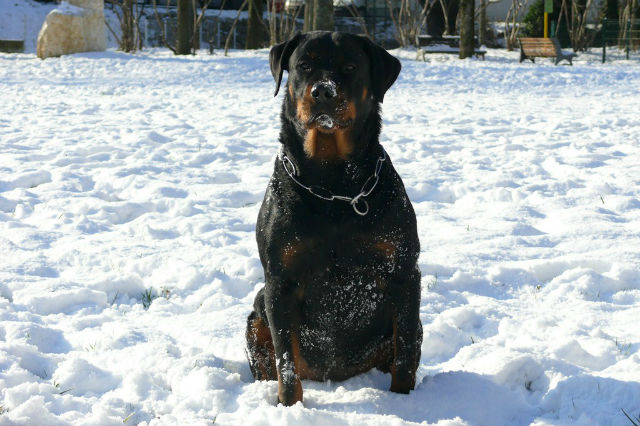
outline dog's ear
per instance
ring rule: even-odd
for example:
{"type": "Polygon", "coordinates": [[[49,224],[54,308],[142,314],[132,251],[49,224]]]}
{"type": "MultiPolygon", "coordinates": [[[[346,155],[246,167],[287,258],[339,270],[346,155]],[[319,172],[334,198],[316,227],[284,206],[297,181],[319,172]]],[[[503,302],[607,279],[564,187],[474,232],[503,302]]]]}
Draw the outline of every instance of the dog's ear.
{"type": "Polygon", "coordinates": [[[369,57],[371,74],[371,86],[373,90],[374,99],[382,104],[386,91],[390,88],[397,78],[401,69],[401,64],[399,60],[390,54],[382,47],[374,43],[368,37],[358,36],[362,41],[365,51],[369,57]]]}
{"type": "Polygon", "coordinates": [[[276,83],[276,88],[274,96],[277,96],[281,82],[284,70],[289,71],[288,66],[289,58],[302,39],[302,34],[298,32],[294,37],[287,41],[274,46],[270,51],[270,66],[272,74],[276,83]]]}

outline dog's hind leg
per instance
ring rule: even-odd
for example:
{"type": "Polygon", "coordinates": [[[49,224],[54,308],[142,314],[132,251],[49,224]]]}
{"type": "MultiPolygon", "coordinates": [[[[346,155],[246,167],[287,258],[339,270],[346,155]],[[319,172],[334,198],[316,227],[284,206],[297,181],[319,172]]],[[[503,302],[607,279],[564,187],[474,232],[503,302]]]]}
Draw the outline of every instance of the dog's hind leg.
{"type": "MultiPolygon", "coordinates": [[[[275,353],[270,330],[267,323],[256,311],[252,311],[247,320],[246,340],[247,344],[246,349],[247,356],[252,374],[256,380],[277,380],[275,360],[275,353]]],[[[259,292],[258,297],[262,296],[259,292]]]]}

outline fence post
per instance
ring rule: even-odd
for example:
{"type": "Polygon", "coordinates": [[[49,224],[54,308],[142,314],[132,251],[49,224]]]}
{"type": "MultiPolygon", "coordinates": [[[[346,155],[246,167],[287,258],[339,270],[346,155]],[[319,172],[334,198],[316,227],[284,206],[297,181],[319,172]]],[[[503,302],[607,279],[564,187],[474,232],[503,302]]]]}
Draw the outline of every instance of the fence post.
{"type": "Polygon", "coordinates": [[[630,42],[631,23],[631,19],[630,18],[627,22],[626,39],[626,59],[629,60],[630,42]]]}
{"type": "Polygon", "coordinates": [[[221,40],[221,35],[220,24],[218,19],[216,16],[215,20],[216,30],[216,44],[217,48],[220,48],[221,46],[220,42],[221,40]]]}
{"type": "Polygon", "coordinates": [[[167,27],[168,17],[165,17],[163,20],[164,32],[165,38],[168,44],[169,43],[170,43],[169,39],[169,35],[167,31],[167,27]]]}
{"type": "Polygon", "coordinates": [[[602,28],[601,33],[602,31],[602,44],[603,48],[602,55],[602,63],[605,63],[606,59],[606,30],[608,19],[605,17],[603,20],[602,28]]]}

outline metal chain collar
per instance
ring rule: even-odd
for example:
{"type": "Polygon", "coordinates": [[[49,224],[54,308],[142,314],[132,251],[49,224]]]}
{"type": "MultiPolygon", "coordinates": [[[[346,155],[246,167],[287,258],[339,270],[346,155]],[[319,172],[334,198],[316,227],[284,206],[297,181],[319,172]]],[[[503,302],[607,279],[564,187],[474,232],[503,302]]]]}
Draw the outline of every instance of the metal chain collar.
{"type": "Polygon", "coordinates": [[[370,195],[377,185],[379,178],[379,174],[383,164],[386,159],[386,152],[382,149],[382,156],[378,157],[373,175],[369,176],[363,185],[359,194],[353,197],[338,195],[333,194],[331,191],[323,187],[316,185],[307,186],[302,183],[295,177],[297,174],[296,168],[292,161],[281,151],[279,156],[285,171],[296,184],[303,188],[316,197],[329,201],[337,200],[349,203],[357,214],[364,217],[369,211],[369,205],[364,198],[370,195]]]}

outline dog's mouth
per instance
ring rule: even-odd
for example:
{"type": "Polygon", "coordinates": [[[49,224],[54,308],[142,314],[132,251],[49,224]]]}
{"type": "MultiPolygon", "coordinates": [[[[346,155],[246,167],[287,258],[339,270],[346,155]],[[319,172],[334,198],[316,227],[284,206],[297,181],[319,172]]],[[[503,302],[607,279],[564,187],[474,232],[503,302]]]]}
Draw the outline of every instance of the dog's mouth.
{"type": "Polygon", "coordinates": [[[343,120],[330,114],[326,112],[320,112],[315,114],[308,120],[307,125],[308,128],[316,128],[321,131],[329,132],[348,127],[351,125],[351,120],[343,120]]]}

